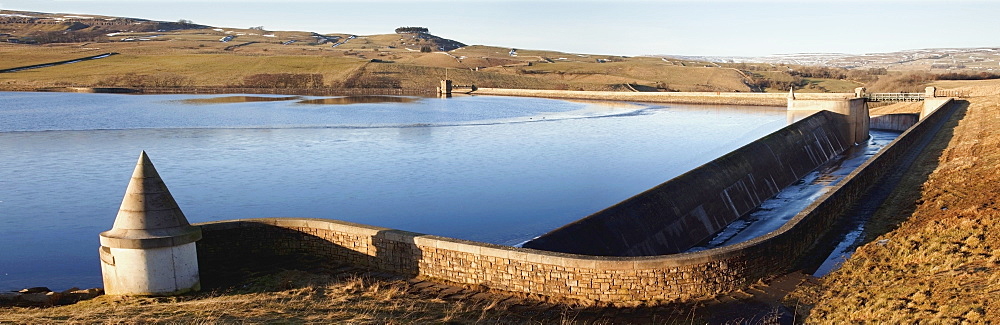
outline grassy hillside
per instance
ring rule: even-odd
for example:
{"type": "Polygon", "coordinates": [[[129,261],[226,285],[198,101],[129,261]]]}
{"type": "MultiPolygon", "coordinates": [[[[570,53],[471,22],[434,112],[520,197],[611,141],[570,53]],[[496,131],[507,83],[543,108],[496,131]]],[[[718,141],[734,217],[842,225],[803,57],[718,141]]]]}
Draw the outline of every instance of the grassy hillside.
{"type": "MultiPolygon", "coordinates": [[[[104,59],[9,73],[0,73],[0,89],[16,90],[71,86],[151,87],[149,80],[171,80],[170,85],[189,87],[221,87],[241,85],[245,77],[256,74],[322,74],[324,87],[401,88],[432,91],[445,76],[461,84],[500,88],[645,91],[750,91],[743,74],[736,70],[709,63],[646,57],[627,57],[516,49],[477,45],[469,46],[426,33],[383,34],[379,35],[319,34],[309,32],[222,28],[121,18],[126,22],[152,28],[170,26],[171,30],[135,32],[112,26],[102,26],[75,15],[30,13],[3,11],[8,17],[0,20],[0,33],[14,33],[4,36],[19,43],[0,43],[0,69],[47,63],[112,52],[121,54],[104,59]],[[79,34],[81,41],[66,42],[44,37],[46,33],[79,34]],[[25,20],[37,22],[26,25],[25,20]]],[[[102,20],[114,17],[93,17],[102,20]]]]}
{"type": "MultiPolygon", "coordinates": [[[[677,64],[654,58],[616,58],[600,63],[594,57],[554,52],[519,51],[517,56],[509,56],[509,49],[476,46],[464,47],[448,52],[436,51],[428,53],[384,44],[378,40],[398,40],[397,35],[380,35],[351,39],[337,46],[314,44],[315,38],[306,33],[273,33],[274,37],[258,35],[240,35],[225,43],[218,41],[223,37],[244,32],[200,30],[185,31],[148,38],[150,33],[131,33],[117,36],[128,38],[146,38],[150,41],[120,42],[100,42],[38,45],[0,44],[0,53],[5,59],[0,65],[0,69],[59,61],[110,52],[121,53],[110,58],[31,70],[0,74],[0,87],[21,89],[66,86],[101,86],[103,81],[128,74],[149,75],[169,75],[183,77],[186,85],[198,87],[217,87],[239,85],[245,76],[263,73],[322,74],[328,87],[354,84],[348,78],[393,80],[383,84],[432,90],[445,75],[461,84],[474,84],[485,87],[509,88],[596,90],[627,90],[626,83],[644,90],[707,91],[749,91],[738,72],[731,69],[677,64]],[[371,64],[357,76],[358,68],[377,60],[378,68],[371,64]]],[[[365,83],[370,87],[380,87],[372,83],[365,83]]],[[[143,85],[117,85],[139,87],[143,85]]]]}

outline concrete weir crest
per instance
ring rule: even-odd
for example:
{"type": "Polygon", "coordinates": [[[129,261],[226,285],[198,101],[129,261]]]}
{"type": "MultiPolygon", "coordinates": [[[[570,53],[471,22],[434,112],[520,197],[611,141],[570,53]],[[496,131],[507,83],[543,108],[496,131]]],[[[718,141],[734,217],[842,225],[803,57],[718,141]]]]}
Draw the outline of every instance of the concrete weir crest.
{"type": "Polygon", "coordinates": [[[190,225],[148,157],[143,150],[137,162],[112,229],[100,234],[102,270],[106,293],[113,295],[167,295],[200,290],[200,285],[195,242],[203,237],[200,227],[190,225]]]}

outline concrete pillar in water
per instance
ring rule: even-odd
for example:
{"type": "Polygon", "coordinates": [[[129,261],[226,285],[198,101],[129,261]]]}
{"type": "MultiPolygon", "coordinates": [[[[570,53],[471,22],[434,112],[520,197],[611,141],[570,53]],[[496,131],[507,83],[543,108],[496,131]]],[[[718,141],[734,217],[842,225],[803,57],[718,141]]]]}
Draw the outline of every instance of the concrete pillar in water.
{"type": "Polygon", "coordinates": [[[201,228],[190,225],[172,197],[167,188],[143,150],[136,165],[112,229],[100,234],[100,255],[105,293],[111,295],[149,295],[153,296],[172,295],[201,290],[195,242],[202,238],[201,228]]]}
{"type": "Polygon", "coordinates": [[[450,95],[452,94],[453,86],[452,80],[441,80],[441,85],[439,89],[439,93],[445,95],[450,95]]]}

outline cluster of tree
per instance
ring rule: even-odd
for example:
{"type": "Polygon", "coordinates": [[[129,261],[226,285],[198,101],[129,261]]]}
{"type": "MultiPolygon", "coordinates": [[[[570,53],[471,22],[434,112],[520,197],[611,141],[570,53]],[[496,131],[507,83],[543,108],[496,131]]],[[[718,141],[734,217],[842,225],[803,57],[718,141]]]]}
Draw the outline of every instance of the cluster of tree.
{"type": "Polygon", "coordinates": [[[253,74],[244,78],[242,87],[256,88],[320,88],[324,86],[323,74],[310,74],[276,73],[253,74]]]}
{"type": "Polygon", "coordinates": [[[107,35],[103,32],[95,30],[78,30],[74,31],[40,31],[31,33],[26,39],[26,42],[41,44],[54,43],[66,43],[89,42],[101,42],[108,41],[107,35]]]}
{"type": "Polygon", "coordinates": [[[763,89],[768,88],[783,90],[787,90],[793,87],[797,89],[805,86],[809,83],[801,77],[793,75],[789,80],[777,80],[754,74],[750,80],[746,81],[747,86],[751,88],[752,91],[763,91],[763,89]]]}
{"type": "Polygon", "coordinates": [[[395,29],[395,33],[399,34],[410,33],[416,33],[425,34],[429,33],[429,29],[424,27],[400,27],[395,29]]]}
{"type": "Polygon", "coordinates": [[[995,73],[981,72],[977,73],[971,72],[950,72],[936,75],[935,78],[937,80],[979,80],[996,79],[1000,79],[1000,74],[995,73]]]}
{"type": "MultiPolygon", "coordinates": [[[[552,71],[541,70],[527,69],[518,69],[517,72],[519,74],[546,74],[553,73],[552,71]]],[[[564,71],[555,71],[554,73],[563,74],[566,72],[564,71]]]]}
{"type": "Polygon", "coordinates": [[[889,74],[886,68],[870,68],[868,69],[852,69],[848,71],[847,75],[847,79],[856,81],[864,83],[872,82],[876,80],[881,76],[889,74]]]}
{"type": "Polygon", "coordinates": [[[655,85],[656,91],[670,92],[674,92],[679,91],[671,88],[670,88],[669,84],[668,84],[664,82],[656,82],[655,85]]]}
{"type": "Polygon", "coordinates": [[[774,65],[766,64],[750,64],[743,62],[731,65],[733,68],[744,71],[769,71],[774,69],[774,65]]]}
{"type": "Polygon", "coordinates": [[[869,90],[875,92],[922,92],[928,82],[939,80],[973,80],[1000,79],[1000,74],[984,72],[954,72],[939,74],[933,74],[932,73],[908,73],[890,74],[882,76],[875,81],[866,85],[869,90]]]}
{"type": "Polygon", "coordinates": [[[933,69],[954,69],[952,68],[959,69],[963,69],[967,67],[963,64],[959,63],[959,64],[952,65],[954,64],[932,64],[931,67],[933,69]]]}
{"type": "Polygon", "coordinates": [[[792,80],[771,80],[766,87],[769,87],[774,89],[787,90],[793,88],[799,89],[805,87],[809,82],[799,77],[797,77],[792,80]]]}
{"type": "Polygon", "coordinates": [[[847,78],[848,69],[811,66],[803,66],[790,70],[788,73],[794,76],[797,76],[805,78],[815,78],[838,79],[843,79],[847,78]]]}
{"type": "Polygon", "coordinates": [[[128,73],[130,74],[111,76],[97,83],[99,86],[122,87],[146,87],[153,88],[176,87],[189,87],[193,85],[193,81],[188,77],[171,73],[162,73],[151,75],[128,73]]]}

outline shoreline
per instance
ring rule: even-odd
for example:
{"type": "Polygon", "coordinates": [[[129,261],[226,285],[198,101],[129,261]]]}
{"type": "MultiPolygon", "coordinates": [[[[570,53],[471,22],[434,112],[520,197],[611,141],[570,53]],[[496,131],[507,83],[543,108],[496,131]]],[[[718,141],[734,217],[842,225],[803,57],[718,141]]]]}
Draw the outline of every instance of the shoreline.
{"type": "MultiPolygon", "coordinates": [[[[589,91],[489,88],[479,88],[474,91],[456,93],[453,95],[479,95],[588,100],[623,102],[667,103],[682,104],[761,106],[783,107],[787,105],[788,95],[784,93],[716,92],[637,92],[589,91]]],[[[428,97],[440,96],[435,90],[427,89],[383,88],[256,88],[234,87],[194,87],[160,88],[98,87],[68,87],[57,87],[0,89],[0,91],[21,92],[56,92],[142,94],[254,94],[316,96],[358,96],[371,95],[416,96],[428,97]]],[[[851,99],[855,94],[845,93],[795,93],[797,99],[814,100],[851,99]]]]}
{"type": "MultiPolygon", "coordinates": [[[[562,99],[604,100],[617,101],[626,101],[662,103],[761,106],[786,106],[788,102],[788,94],[784,93],[717,92],[627,92],[593,91],[543,90],[520,89],[478,88],[473,94],[502,96],[535,97],[562,99]]],[[[795,93],[797,99],[811,99],[824,100],[854,98],[854,93],[795,93]]]]}

